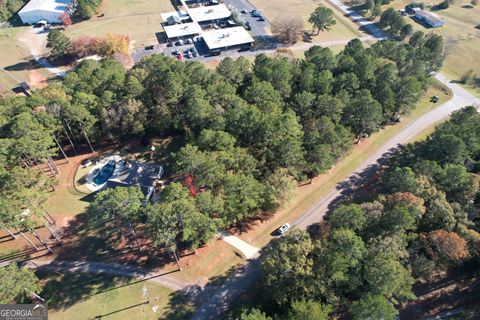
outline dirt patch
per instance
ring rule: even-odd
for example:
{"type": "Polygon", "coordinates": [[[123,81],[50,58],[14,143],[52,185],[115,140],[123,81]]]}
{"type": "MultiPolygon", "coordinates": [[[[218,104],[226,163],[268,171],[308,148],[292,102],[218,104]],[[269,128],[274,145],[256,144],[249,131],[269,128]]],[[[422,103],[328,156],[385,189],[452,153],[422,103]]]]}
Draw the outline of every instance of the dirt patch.
{"type": "Polygon", "coordinates": [[[33,88],[40,89],[45,88],[47,85],[47,78],[46,78],[40,74],[37,70],[29,70],[28,73],[29,80],[28,81],[29,86],[33,88]]]}

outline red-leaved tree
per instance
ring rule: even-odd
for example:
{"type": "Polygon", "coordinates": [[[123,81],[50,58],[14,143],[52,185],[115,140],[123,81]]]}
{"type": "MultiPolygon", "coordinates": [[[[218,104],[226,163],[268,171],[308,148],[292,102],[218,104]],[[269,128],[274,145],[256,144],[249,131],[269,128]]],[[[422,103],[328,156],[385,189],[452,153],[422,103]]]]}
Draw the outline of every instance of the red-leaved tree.
{"type": "Polygon", "coordinates": [[[65,12],[60,15],[59,19],[62,23],[64,26],[68,26],[72,25],[72,21],[70,15],[66,12],[65,12]]]}

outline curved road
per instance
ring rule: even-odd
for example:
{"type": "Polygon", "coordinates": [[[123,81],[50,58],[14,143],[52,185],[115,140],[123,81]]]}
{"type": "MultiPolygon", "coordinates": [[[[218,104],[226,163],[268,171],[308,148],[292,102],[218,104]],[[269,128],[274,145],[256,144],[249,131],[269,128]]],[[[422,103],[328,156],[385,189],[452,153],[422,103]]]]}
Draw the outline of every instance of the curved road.
{"type": "MultiPolygon", "coordinates": [[[[432,125],[437,123],[449,117],[452,112],[460,109],[465,106],[474,105],[478,110],[480,107],[480,100],[458,85],[451,82],[441,74],[436,74],[435,78],[442,82],[446,86],[452,90],[453,96],[450,100],[440,105],[409,124],[387,142],[374,154],[373,154],[361,164],[351,176],[344,181],[347,186],[359,176],[357,175],[371,166],[374,166],[381,157],[399,145],[407,143],[416,136],[432,125]]],[[[250,261],[227,279],[224,283],[213,292],[209,290],[198,296],[199,305],[195,314],[192,319],[198,320],[213,319],[217,319],[221,313],[227,310],[229,304],[243,291],[247,290],[256,280],[260,274],[258,258],[250,261]]],[[[322,220],[330,205],[335,200],[342,194],[343,188],[334,188],[322,198],[311,208],[300,217],[293,223],[296,227],[305,230],[310,225],[318,222],[322,220]]]]}
{"type": "MultiPolygon", "coordinates": [[[[376,165],[378,160],[385,154],[399,145],[407,143],[413,138],[432,125],[446,119],[452,112],[460,109],[465,106],[474,105],[479,109],[480,103],[480,99],[475,97],[457,84],[451,82],[441,74],[436,74],[435,78],[452,90],[453,96],[450,100],[433,109],[411,123],[394,136],[380,148],[377,152],[373,154],[348,178],[343,182],[347,185],[350,185],[352,181],[356,180],[359,174],[372,166],[376,165]]],[[[331,203],[340,196],[343,190],[341,187],[333,189],[321,199],[311,208],[293,223],[300,229],[305,229],[312,224],[320,221],[331,203]]]]}

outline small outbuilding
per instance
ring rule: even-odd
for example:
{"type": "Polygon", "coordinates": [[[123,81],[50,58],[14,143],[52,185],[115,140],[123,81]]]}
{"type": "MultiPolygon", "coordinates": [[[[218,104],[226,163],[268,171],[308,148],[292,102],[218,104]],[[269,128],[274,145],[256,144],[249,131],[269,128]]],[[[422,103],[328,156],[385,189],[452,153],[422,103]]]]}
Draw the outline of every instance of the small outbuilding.
{"type": "Polygon", "coordinates": [[[63,23],[60,19],[61,15],[65,13],[71,14],[73,11],[73,7],[72,0],[31,0],[17,13],[24,24],[35,24],[40,21],[43,20],[51,24],[63,23]]]}
{"type": "Polygon", "coordinates": [[[445,22],[442,19],[436,15],[430,12],[425,11],[419,8],[414,8],[415,16],[415,18],[422,22],[430,27],[435,28],[443,26],[445,22]]]}

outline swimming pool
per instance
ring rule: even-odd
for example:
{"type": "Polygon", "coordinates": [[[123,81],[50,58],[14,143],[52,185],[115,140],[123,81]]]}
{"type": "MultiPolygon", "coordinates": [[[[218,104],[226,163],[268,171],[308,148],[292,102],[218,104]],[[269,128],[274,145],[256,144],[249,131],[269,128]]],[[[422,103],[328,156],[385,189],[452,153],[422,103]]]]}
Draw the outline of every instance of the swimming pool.
{"type": "Polygon", "coordinates": [[[106,182],[112,175],[115,169],[116,165],[116,161],[114,160],[110,160],[106,165],[102,167],[99,173],[93,178],[93,182],[97,185],[100,185],[106,182]]]}

